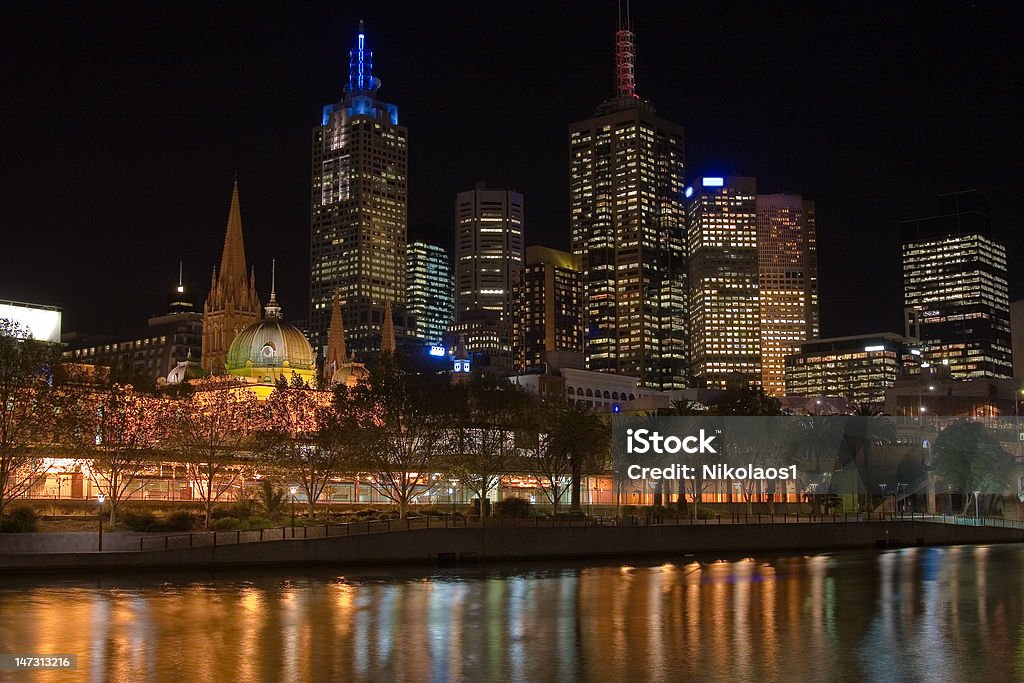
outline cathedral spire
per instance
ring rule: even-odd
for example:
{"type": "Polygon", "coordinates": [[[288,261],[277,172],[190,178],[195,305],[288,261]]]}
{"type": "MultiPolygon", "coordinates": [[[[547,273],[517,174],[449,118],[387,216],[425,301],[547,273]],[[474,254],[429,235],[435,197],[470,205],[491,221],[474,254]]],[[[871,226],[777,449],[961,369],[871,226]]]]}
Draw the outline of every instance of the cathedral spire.
{"type": "Polygon", "coordinates": [[[246,287],[245,254],[240,211],[238,184],[236,179],[233,187],[219,277],[221,282],[229,296],[233,295],[234,300],[240,303],[245,300],[241,297],[242,292],[246,287]]]}
{"type": "Polygon", "coordinates": [[[396,340],[394,326],[392,318],[392,307],[390,301],[385,304],[384,317],[381,329],[381,352],[394,354],[396,350],[396,340]]]}
{"type": "Polygon", "coordinates": [[[324,376],[329,381],[341,366],[348,361],[341,305],[341,296],[339,291],[335,290],[333,298],[332,312],[328,335],[328,343],[324,366],[324,376]]]}

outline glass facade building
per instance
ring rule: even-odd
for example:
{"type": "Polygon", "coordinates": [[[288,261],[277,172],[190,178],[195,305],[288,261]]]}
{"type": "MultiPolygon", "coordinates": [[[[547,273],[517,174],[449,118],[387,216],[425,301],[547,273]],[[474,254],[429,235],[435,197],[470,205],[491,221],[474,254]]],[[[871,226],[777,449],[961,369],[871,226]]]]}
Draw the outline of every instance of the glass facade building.
{"type": "Polygon", "coordinates": [[[315,351],[322,359],[326,346],[334,293],[340,292],[349,349],[361,352],[379,349],[382,323],[387,303],[400,311],[404,310],[406,279],[408,129],[398,124],[398,107],[375,98],[381,81],[372,75],[372,58],[361,25],[356,44],[350,52],[349,81],[342,101],[324,107],[321,125],[312,129],[311,266],[309,331],[315,351]]]}
{"type": "Polygon", "coordinates": [[[815,203],[795,194],[757,195],[756,206],[760,320],[761,383],[768,396],[786,396],[785,375],[785,357],[799,352],[801,343],[819,338],[819,315],[815,203]]]}
{"type": "Polygon", "coordinates": [[[979,192],[969,191],[940,196],[940,215],[903,222],[901,226],[903,274],[905,307],[916,317],[918,333],[929,362],[949,364],[951,378],[996,377],[1012,377],[1012,359],[1006,249],[1002,243],[992,238],[987,200],[979,192]]]}
{"type": "Polygon", "coordinates": [[[623,25],[617,35],[617,95],[600,105],[593,116],[569,126],[571,250],[580,260],[583,273],[584,340],[587,369],[639,377],[643,386],[664,390],[686,387],[689,379],[686,299],[686,266],[683,128],[657,115],[650,103],[636,96],[633,80],[632,32],[623,25]]]}
{"type": "Polygon", "coordinates": [[[442,246],[417,241],[409,243],[407,248],[406,303],[409,314],[413,317],[415,335],[429,345],[443,345],[446,331],[454,319],[454,285],[448,251],[442,246]]]}
{"type": "Polygon", "coordinates": [[[583,352],[582,335],[582,277],[576,257],[569,253],[539,246],[531,246],[526,248],[525,263],[518,280],[515,315],[513,317],[515,346],[518,372],[525,373],[545,366],[547,353],[553,351],[583,352]]]}
{"type": "Polygon", "coordinates": [[[881,406],[885,403],[886,389],[894,386],[897,380],[920,366],[921,352],[913,346],[913,342],[897,334],[884,333],[878,334],[822,339],[802,343],[798,353],[785,357],[785,395],[809,397],[843,397],[853,402],[881,406]]]}
{"type": "Polygon", "coordinates": [[[688,215],[689,280],[690,286],[689,308],[692,347],[691,370],[696,383],[707,388],[724,388],[733,381],[761,383],[762,378],[758,230],[756,207],[756,182],[754,178],[740,177],[717,178],[705,177],[686,190],[689,196],[688,215]]]}

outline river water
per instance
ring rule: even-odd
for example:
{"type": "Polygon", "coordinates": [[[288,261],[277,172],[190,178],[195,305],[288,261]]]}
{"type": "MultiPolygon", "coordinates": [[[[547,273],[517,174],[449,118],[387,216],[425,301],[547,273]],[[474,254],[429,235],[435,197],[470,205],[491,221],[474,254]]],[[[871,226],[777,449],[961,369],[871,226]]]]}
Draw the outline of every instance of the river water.
{"type": "Polygon", "coordinates": [[[3,681],[564,681],[719,680],[1024,680],[1024,544],[715,559],[685,556],[663,564],[638,563],[366,569],[340,572],[323,569],[69,577],[0,577],[0,654],[76,654],[76,672],[0,672],[3,681]]]}

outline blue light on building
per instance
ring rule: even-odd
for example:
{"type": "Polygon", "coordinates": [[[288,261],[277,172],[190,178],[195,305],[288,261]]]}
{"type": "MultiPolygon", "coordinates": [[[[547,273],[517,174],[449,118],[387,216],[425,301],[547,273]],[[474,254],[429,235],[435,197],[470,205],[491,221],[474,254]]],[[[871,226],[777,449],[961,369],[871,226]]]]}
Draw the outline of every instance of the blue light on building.
{"type": "Polygon", "coordinates": [[[694,193],[694,189],[692,186],[688,186],[685,191],[685,197],[688,198],[692,197],[694,193]]]}
{"type": "Polygon", "coordinates": [[[703,187],[724,187],[724,178],[720,177],[703,177],[702,182],[703,187]]]}

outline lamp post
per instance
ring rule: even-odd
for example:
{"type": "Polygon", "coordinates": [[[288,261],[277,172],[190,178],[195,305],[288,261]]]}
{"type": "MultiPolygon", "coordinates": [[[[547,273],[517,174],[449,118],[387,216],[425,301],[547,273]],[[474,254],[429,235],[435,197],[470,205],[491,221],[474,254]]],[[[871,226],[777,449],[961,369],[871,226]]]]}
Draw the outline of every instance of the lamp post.
{"type": "Polygon", "coordinates": [[[98,550],[102,552],[103,546],[103,505],[105,500],[105,496],[102,493],[97,495],[98,507],[98,550]]]}
{"type": "Polygon", "coordinates": [[[976,518],[980,518],[979,501],[980,491],[974,491],[975,502],[976,512],[976,518]]]}
{"type": "Polygon", "coordinates": [[[290,487],[291,501],[291,516],[292,538],[296,537],[295,536],[295,499],[297,487],[293,485],[290,487]]]}
{"type": "Polygon", "coordinates": [[[878,485],[881,492],[881,496],[882,512],[884,515],[885,509],[885,491],[887,487],[887,484],[883,483],[878,485]]]}

